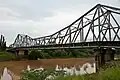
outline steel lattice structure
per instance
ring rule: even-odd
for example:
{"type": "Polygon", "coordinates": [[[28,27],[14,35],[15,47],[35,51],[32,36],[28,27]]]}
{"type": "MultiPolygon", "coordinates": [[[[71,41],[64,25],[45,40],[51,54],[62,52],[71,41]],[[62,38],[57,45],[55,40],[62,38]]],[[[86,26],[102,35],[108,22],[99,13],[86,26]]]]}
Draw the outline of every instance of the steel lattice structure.
{"type": "MultiPolygon", "coordinates": [[[[23,47],[25,48],[30,47],[28,48],[39,47],[64,47],[66,45],[72,46],[76,46],[76,44],[79,44],[84,45],[89,42],[89,43],[93,43],[90,45],[97,43],[102,42],[101,45],[103,45],[107,42],[112,45],[114,43],[115,43],[119,46],[118,43],[119,43],[120,39],[120,20],[120,8],[117,8],[105,5],[99,4],[98,4],[95,6],[79,18],[73,22],[73,23],[66,27],[62,29],[55,33],[48,36],[41,37],[37,38],[32,38],[27,35],[18,34],[18,35],[14,42],[10,47],[15,48],[23,47]],[[80,44],[83,43],[85,44],[80,44]],[[115,42],[119,42],[117,43],[115,42]]],[[[110,45],[105,45],[108,46],[110,45]]]]}

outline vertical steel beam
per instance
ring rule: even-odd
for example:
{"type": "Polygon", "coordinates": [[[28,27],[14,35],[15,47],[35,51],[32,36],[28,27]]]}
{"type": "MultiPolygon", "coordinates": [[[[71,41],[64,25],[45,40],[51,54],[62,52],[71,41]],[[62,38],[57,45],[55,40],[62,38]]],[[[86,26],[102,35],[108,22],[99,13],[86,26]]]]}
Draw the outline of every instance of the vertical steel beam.
{"type": "Polygon", "coordinates": [[[83,21],[83,17],[81,20],[81,24],[80,37],[80,42],[83,42],[84,40],[84,34],[83,21]]]}
{"type": "Polygon", "coordinates": [[[45,36],[43,39],[43,45],[47,44],[46,43],[45,36]]]}
{"type": "Polygon", "coordinates": [[[71,43],[71,27],[69,27],[69,43],[71,43]]]}
{"type": "MultiPolygon", "coordinates": [[[[94,27],[94,21],[93,24],[92,30],[93,34],[94,34],[95,34],[94,29],[95,25],[94,27]]],[[[95,36],[93,35],[93,41],[95,41],[95,36]]]]}
{"type": "Polygon", "coordinates": [[[110,12],[108,12],[108,23],[109,35],[109,39],[111,42],[111,30],[110,23],[111,25],[110,20],[110,12]]]}
{"type": "Polygon", "coordinates": [[[100,24],[100,6],[101,8],[100,4],[97,9],[98,9],[98,18],[99,16],[98,21],[98,26],[99,36],[99,40],[97,41],[101,41],[101,37],[100,26],[101,22],[100,24]]]}
{"type": "Polygon", "coordinates": [[[60,37],[61,33],[59,30],[58,35],[58,41],[59,39],[58,44],[60,44],[60,40],[62,39],[60,39],[61,35],[60,37]]]}

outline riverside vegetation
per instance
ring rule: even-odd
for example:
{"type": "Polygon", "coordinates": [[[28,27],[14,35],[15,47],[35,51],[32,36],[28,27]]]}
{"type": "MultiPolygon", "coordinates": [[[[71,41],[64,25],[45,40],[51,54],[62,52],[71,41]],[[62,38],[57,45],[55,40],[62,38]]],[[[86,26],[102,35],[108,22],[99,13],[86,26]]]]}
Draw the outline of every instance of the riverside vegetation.
{"type": "Polygon", "coordinates": [[[93,56],[92,55],[93,52],[89,50],[85,49],[65,49],[61,50],[62,49],[58,50],[39,50],[41,51],[37,50],[32,50],[29,54],[29,55],[25,57],[28,57],[29,60],[37,60],[38,58],[43,59],[57,58],[80,58],[93,56]]]}
{"type": "Polygon", "coordinates": [[[102,68],[101,68],[100,72],[95,73],[91,74],[81,75],[77,76],[73,75],[74,76],[66,75],[66,77],[63,71],[61,72],[57,72],[53,70],[44,70],[42,71],[38,70],[34,71],[36,70],[27,71],[23,71],[22,73],[21,80],[120,80],[120,63],[119,65],[120,61],[116,61],[118,62],[111,62],[111,63],[106,65],[102,68]],[[50,78],[48,78],[48,75],[52,75],[52,77],[50,78]]]}

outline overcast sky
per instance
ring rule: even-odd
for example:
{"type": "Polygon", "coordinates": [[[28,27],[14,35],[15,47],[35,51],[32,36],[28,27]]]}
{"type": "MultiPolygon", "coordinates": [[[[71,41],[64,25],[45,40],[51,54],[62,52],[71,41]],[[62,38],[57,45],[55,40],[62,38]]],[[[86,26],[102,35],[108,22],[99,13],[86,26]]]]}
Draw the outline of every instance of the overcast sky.
{"type": "Polygon", "coordinates": [[[78,18],[83,14],[94,6],[99,3],[102,4],[110,5],[118,7],[120,7],[120,0],[0,0],[0,34],[2,34],[6,37],[7,45],[12,44],[18,33],[21,34],[26,34],[32,37],[38,37],[48,35],[53,33],[65,27],[70,24],[78,18]]]}

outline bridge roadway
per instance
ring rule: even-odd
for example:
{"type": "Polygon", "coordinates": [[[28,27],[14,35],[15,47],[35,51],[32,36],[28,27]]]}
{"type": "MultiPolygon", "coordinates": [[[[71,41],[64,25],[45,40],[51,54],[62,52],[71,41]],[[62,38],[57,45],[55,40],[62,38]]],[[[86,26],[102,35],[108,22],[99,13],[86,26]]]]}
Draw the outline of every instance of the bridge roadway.
{"type": "Polygon", "coordinates": [[[45,45],[41,45],[35,46],[37,45],[33,46],[31,46],[25,47],[27,46],[23,47],[19,47],[11,48],[9,46],[7,50],[13,49],[14,50],[19,49],[17,50],[21,49],[24,50],[37,49],[62,49],[69,48],[74,49],[78,49],[82,48],[80,49],[85,48],[89,49],[102,48],[112,48],[119,49],[120,47],[120,41],[96,41],[92,42],[84,42],[78,43],[64,44],[59,44],[45,45]]]}

